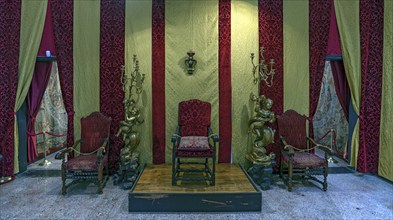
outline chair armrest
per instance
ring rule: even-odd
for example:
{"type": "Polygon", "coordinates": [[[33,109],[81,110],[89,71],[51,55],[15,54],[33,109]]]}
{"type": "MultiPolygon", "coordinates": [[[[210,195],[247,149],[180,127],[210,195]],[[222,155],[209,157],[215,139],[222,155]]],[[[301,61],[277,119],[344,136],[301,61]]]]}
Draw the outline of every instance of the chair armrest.
{"type": "Polygon", "coordinates": [[[65,155],[70,153],[79,145],[81,140],[80,139],[76,141],[73,146],[62,150],[60,152],[55,155],[55,159],[63,159],[63,160],[65,159],[65,155]]]}
{"type": "Polygon", "coordinates": [[[310,137],[306,137],[307,139],[308,140],[316,147],[322,150],[327,154],[331,154],[333,153],[331,149],[328,147],[324,145],[322,145],[316,142],[313,138],[310,137]]]}
{"type": "Polygon", "coordinates": [[[97,154],[97,159],[99,163],[101,162],[103,158],[103,155],[106,151],[106,147],[108,143],[108,140],[105,140],[101,147],[98,149],[97,154]]]}
{"type": "Polygon", "coordinates": [[[288,156],[293,156],[294,154],[294,147],[288,144],[283,136],[280,136],[280,140],[284,146],[284,150],[287,150],[288,152],[288,156]]]}
{"type": "Polygon", "coordinates": [[[177,134],[173,134],[171,138],[171,142],[174,144],[176,143],[179,138],[181,138],[181,136],[177,134]]]}
{"type": "Polygon", "coordinates": [[[213,142],[217,143],[219,140],[219,138],[217,134],[212,134],[208,137],[211,138],[212,138],[213,142]]]}

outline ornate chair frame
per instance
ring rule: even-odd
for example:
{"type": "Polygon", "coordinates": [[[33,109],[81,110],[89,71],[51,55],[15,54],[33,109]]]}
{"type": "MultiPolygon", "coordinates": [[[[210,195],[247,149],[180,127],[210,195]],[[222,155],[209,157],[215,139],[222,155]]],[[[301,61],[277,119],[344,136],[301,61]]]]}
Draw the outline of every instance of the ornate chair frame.
{"type": "Polygon", "coordinates": [[[280,177],[283,178],[287,185],[288,191],[292,191],[292,181],[295,176],[302,176],[300,177],[311,179],[321,184],[324,191],[327,191],[328,161],[328,157],[331,153],[331,149],[329,147],[319,144],[312,138],[307,135],[306,123],[309,121],[309,126],[313,126],[308,117],[300,114],[293,110],[288,110],[280,116],[277,117],[278,127],[278,132],[280,136],[281,148],[280,173],[280,177]],[[324,158],[317,156],[314,152],[315,147],[321,149],[324,153],[324,158]],[[317,175],[323,175],[323,181],[315,177],[317,175]],[[285,179],[284,177],[284,172],[289,173],[285,179]]]}
{"type": "Polygon", "coordinates": [[[58,157],[62,159],[61,171],[62,187],[62,193],[64,196],[67,192],[67,188],[72,185],[84,181],[93,181],[97,183],[98,187],[97,193],[102,194],[104,185],[108,178],[109,172],[109,142],[110,132],[111,118],[106,116],[99,112],[92,112],[89,116],[81,118],[81,139],[77,140],[72,147],[65,149],[60,152],[58,157]],[[82,128],[84,123],[92,123],[96,122],[92,128],[95,129],[103,129],[99,131],[94,132],[103,132],[104,137],[100,138],[101,140],[99,146],[87,147],[89,149],[85,149],[84,144],[88,142],[84,140],[82,128]],[[73,179],[70,183],[66,184],[66,179],[73,179]],[[81,165],[75,165],[74,161],[81,163],[81,165]],[[76,147],[80,145],[80,151],[76,147]],[[80,155],[75,155],[76,152],[80,155]],[[86,160],[86,163],[81,160],[86,160]],[[96,121],[102,121],[99,123],[96,121]]]}
{"type": "Polygon", "coordinates": [[[212,130],[210,127],[210,120],[211,108],[210,103],[195,99],[184,101],[179,103],[179,123],[176,129],[176,134],[172,135],[171,142],[173,143],[172,164],[172,185],[177,185],[177,181],[181,180],[192,181],[208,181],[210,186],[215,186],[216,156],[216,144],[218,141],[218,135],[213,134],[212,130]],[[182,128],[181,115],[184,110],[184,108],[187,103],[190,103],[207,108],[206,117],[208,117],[208,124],[203,125],[201,126],[206,126],[206,135],[203,136],[207,138],[209,147],[205,150],[197,149],[194,150],[190,149],[184,149],[178,148],[183,136],[184,137],[189,135],[182,136],[182,128]],[[204,177],[184,177],[184,172],[197,172],[204,173],[204,177]],[[181,166],[182,164],[195,165],[195,164],[204,165],[203,168],[199,169],[195,167],[182,168],[181,166]],[[197,158],[202,159],[195,161],[185,161],[182,159],[189,159],[192,158],[197,158]],[[210,167],[209,162],[210,158],[212,167],[210,167]],[[183,172],[183,176],[179,175],[183,172]]]}

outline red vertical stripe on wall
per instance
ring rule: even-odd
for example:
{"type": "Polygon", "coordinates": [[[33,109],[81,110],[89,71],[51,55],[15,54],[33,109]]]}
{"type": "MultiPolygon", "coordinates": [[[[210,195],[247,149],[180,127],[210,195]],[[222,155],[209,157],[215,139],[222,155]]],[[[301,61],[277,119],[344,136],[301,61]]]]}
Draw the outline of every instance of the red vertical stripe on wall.
{"type": "Polygon", "coordinates": [[[218,161],[221,163],[231,163],[231,151],[232,129],[232,120],[231,116],[232,104],[232,98],[231,93],[232,89],[231,82],[231,0],[220,0],[219,3],[219,133],[220,137],[219,142],[220,151],[219,149],[218,161]]]}
{"type": "Polygon", "coordinates": [[[110,168],[112,172],[116,170],[116,165],[118,164],[120,151],[122,147],[122,139],[115,136],[115,135],[119,128],[120,121],[124,119],[124,108],[123,104],[124,94],[121,82],[121,66],[125,64],[124,58],[125,54],[124,50],[125,46],[125,0],[117,0],[115,1],[101,1],[100,10],[100,111],[106,115],[112,118],[110,142],[110,168]]]}
{"type": "Polygon", "coordinates": [[[165,134],[165,0],[152,0],[152,52],[155,56],[155,60],[152,69],[152,119],[153,141],[152,152],[153,150],[153,163],[158,164],[165,163],[165,141],[166,143],[165,134]]]}
{"type": "Polygon", "coordinates": [[[65,0],[63,1],[49,1],[49,6],[51,7],[53,26],[54,35],[55,39],[56,54],[59,72],[59,76],[61,88],[65,109],[68,115],[67,140],[67,147],[71,147],[74,143],[74,121],[73,117],[74,113],[73,108],[73,0],[65,0]]]}
{"type": "MultiPolygon", "coordinates": [[[[283,113],[283,2],[275,0],[259,0],[258,5],[259,27],[259,46],[265,48],[265,52],[264,55],[265,59],[275,59],[275,75],[272,87],[267,87],[263,81],[260,85],[260,93],[273,100],[273,105],[272,109],[277,116],[283,113]]],[[[280,155],[280,150],[277,144],[280,141],[276,137],[275,143],[268,146],[266,151],[275,153],[277,162],[274,170],[277,171],[279,167],[280,155]]],[[[270,126],[274,129],[278,128],[276,122],[270,126]]]]}
{"type": "Polygon", "coordinates": [[[380,126],[382,90],[383,54],[384,4],[384,0],[360,0],[360,30],[361,52],[361,71],[362,77],[360,115],[360,136],[358,157],[357,166],[358,171],[365,172],[377,173],[378,169],[380,136],[380,126]]]}
{"type": "MultiPolygon", "coordinates": [[[[330,25],[330,19],[331,5],[333,1],[309,0],[309,76],[309,116],[311,121],[316,111],[320,95],[321,87],[324,71],[326,52],[328,45],[330,25]]],[[[313,126],[309,126],[309,133],[312,138],[313,136],[313,126]]]]}
{"type": "Polygon", "coordinates": [[[14,118],[16,115],[13,111],[15,105],[15,101],[18,79],[18,72],[20,35],[21,1],[0,1],[0,80],[0,137],[0,153],[3,158],[0,162],[0,177],[13,176],[14,172],[14,118]]]}

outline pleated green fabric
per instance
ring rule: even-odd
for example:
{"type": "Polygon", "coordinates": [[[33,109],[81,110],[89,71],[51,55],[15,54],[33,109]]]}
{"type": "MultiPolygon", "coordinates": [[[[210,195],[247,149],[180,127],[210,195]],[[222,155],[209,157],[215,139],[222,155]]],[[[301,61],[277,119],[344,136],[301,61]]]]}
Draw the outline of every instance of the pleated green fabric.
{"type": "MultiPolygon", "coordinates": [[[[344,66],[348,82],[351,92],[351,98],[355,112],[359,115],[360,110],[361,88],[361,65],[360,34],[359,11],[359,0],[344,1],[340,0],[336,0],[334,2],[337,21],[340,37],[342,52],[344,66]]],[[[355,167],[357,166],[357,162],[359,146],[359,122],[357,122],[353,132],[351,148],[350,165],[355,167]]]]}
{"type": "Polygon", "coordinates": [[[258,0],[247,0],[245,1],[231,1],[231,62],[232,94],[232,162],[245,165],[246,161],[245,155],[251,150],[252,144],[252,137],[248,130],[249,129],[248,122],[253,115],[254,111],[254,103],[249,101],[251,92],[258,94],[258,86],[253,83],[252,65],[250,58],[250,53],[258,54],[259,48],[258,15],[258,0]]]}
{"type": "MultiPolygon", "coordinates": [[[[47,6],[47,0],[43,0],[41,1],[22,1],[21,19],[20,36],[19,62],[18,81],[14,112],[17,112],[21,107],[26,98],[32,79],[36,61],[36,59],[42,36],[45,21],[47,6]]],[[[19,173],[19,164],[18,159],[19,153],[18,149],[19,145],[19,139],[17,122],[15,116],[14,129],[14,173],[19,173]]]]}
{"type": "Polygon", "coordinates": [[[140,65],[140,72],[145,75],[143,90],[137,105],[141,107],[141,113],[144,117],[144,122],[134,128],[140,132],[141,141],[137,150],[140,154],[140,162],[151,164],[152,162],[152,81],[152,62],[154,59],[152,51],[152,0],[146,0],[144,1],[126,1],[125,20],[125,61],[126,73],[129,74],[134,70],[133,61],[133,55],[136,54],[140,65]]]}
{"type": "Polygon", "coordinates": [[[181,1],[175,0],[167,0],[165,3],[165,63],[166,67],[165,78],[166,146],[165,159],[166,163],[171,163],[172,155],[172,145],[170,137],[175,131],[178,121],[178,106],[179,102],[190,99],[199,99],[205,101],[210,102],[212,107],[211,120],[211,126],[214,132],[218,132],[218,37],[218,0],[202,0],[198,1],[188,0],[181,1]],[[185,60],[190,49],[196,52],[194,57],[197,61],[196,69],[193,74],[188,74],[185,65],[185,60]]]}
{"type": "Polygon", "coordinates": [[[74,1],[73,40],[73,52],[74,58],[73,62],[74,66],[74,74],[73,79],[74,91],[74,96],[73,101],[75,114],[74,117],[74,136],[77,141],[80,137],[80,119],[87,116],[92,112],[100,110],[100,104],[99,100],[100,94],[100,1],[90,0],[84,1],[74,1]]]}
{"type": "Polygon", "coordinates": [[[393,50],[392,52],[393,44],[393,1],[389,0],[384,0],[384,29],[383,64],[382,96],[381,113],[380,140],[379,159],[378,170],[378,174],[392,181],[393,181],[393,164],[392,160],[393,156],[393,149],[392,145],[393,141],[393,134],[392,130],[393,126],[393,122],[391,119],[391,111],[393,108],[393,85],[393,50]]]}
{"type": "Polygon", "coordinates": [[[283,82],[284,86],[283,103],[284,110],[293,109],[302,114],[309,115],[309,19],[308,1],[304,0],[299,1],[287,0],[283,0],[283,32],[284,44],[283,42],[284,50],[284,73],[283,82]]]}

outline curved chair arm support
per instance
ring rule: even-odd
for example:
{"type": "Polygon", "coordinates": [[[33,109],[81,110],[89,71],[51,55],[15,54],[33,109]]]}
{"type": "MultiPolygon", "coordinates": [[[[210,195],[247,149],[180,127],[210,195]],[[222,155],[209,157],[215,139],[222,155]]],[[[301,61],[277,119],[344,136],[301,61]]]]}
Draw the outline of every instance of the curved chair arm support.
{"type": "MultiPolygon", "coordinates": [[[[306,137],[308,141],[309,140],[314,146],[315,144],[315,147],[320,149],[324,151],[327,154],[331,154],[333,153],[331,149],[328,147],[324,145],[322,145],[316,142],[313,138],[309,137],[306,137]]],[[[313,149],[312,147],[311,149],[313,149]]]]}
{"type": "Polygon", "coordinates": [[[175,144],[177,141],[177,140],[181,138],[181,136],[177,134],[173,134],[171,138],[171,142],[175,144]]]}
{"type": "Polygon", "coordinates": [[[291,145],[288,144],[283,136],[280,136],[280,140],[284,146],[284,150],[289,151],[287,152],[289,157],[292,157],[294,154],[294,149],[297,149],[291,145]]]}
{"type": "Polygon", "coordinates": [[[73,146],[62,150],[57,154],[56,154],[55,158],[58,159],[62,159],[64,161],[66,157],[66,155],[70,153],[80,144],[81,140],[80,139],[76,141],[73,146]]]}
{"type": "Polygon", "coordinates": [[[106,151],[107,150],[106,147],[108,143],[108,140],[105,140],[101,147],[97,150],[97,163],[100,164],[101,164],[103,159],[103,155],[106,151]]]}
{"type": "Polygon", "coordinates": [[[208,138],[212,138],[213,142],[216,143],[219,141],[219,138],[217,134],[212,134],[208,136],[210,137],[208,138]]]}

